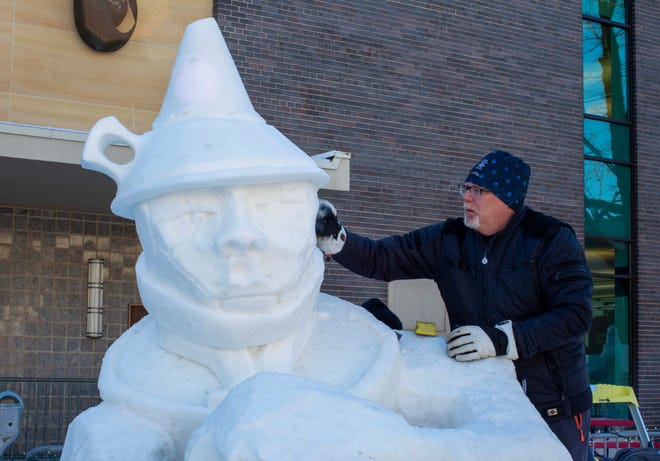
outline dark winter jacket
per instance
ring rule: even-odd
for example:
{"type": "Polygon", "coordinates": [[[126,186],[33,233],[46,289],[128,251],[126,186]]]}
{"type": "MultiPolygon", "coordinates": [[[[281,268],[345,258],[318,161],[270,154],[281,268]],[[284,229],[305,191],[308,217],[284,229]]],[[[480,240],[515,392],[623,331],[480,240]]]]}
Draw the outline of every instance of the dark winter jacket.
{"type": "Polygon", "coordinates": [[[405,234],[374,241],[349,232],[343,250],[333,258],[350,270],[363,276],[386,281],[423,278],[432,279],[437,283],[446,306],[452,329],[462,325],[492,326],[511,319],[519,358],[514,362],[518,378],[529,398],[548,421],[571,416],[590,408],[592,400],[585,355],[584,336],[589,330],[592,316],[591,305],[592,281],[583,250],[572,229],[558,220],[523,206],[505,229],[488,238],[466,227],[461,219],[452,219],[405,234]]]}

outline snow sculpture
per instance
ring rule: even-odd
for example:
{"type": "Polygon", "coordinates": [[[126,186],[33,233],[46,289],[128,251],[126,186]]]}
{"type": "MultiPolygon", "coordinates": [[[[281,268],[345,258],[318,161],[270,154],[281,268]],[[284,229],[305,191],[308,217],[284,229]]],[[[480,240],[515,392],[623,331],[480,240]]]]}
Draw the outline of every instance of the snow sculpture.
{"type": "Polygon", "coordinates": [[[323,256],[315,246],[314,220],[318,204],[317,190],[328,179],[309,157],[255,112],[215,20],[208,18],[188,25],[182,41],[162,108],[150,132],[135,136],[112,117],[100,120],[91,130],[83,152],[83,165],[111,176],[119,187],[111,208],[116,214],[134,220],[143,249],[136,268],[141,298],[150,314],[123,334],[106,352],[98,382],[103,402],[79,415],[69,427],[61,460],[157,461],[178,460],[413,460],[561,460],[570,458],[522,392],[510,361],[498,357],[474,363],[457,363],[447,357],[443,338],[421,338],[403,331],[401,339],[362,308],[319,292],[323,271],[323,256]],[[136,155],[128,164],[116,164],[103,153],[114,141],[131,145],[136,155]]]}

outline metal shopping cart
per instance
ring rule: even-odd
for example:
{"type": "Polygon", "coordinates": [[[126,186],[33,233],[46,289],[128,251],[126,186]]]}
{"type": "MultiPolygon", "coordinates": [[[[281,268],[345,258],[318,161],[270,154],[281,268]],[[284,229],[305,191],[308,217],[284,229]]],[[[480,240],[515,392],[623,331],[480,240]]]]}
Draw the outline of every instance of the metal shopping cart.
{"type": "Polygon", "coordinates": [[[654,442],[651,436],[658,436],[660,433],[649,433],[641,414],[638,402],[633,389],[628,386],[624,386],[605,384],[592,385],[593,401],[594,406],[617,404],[625,404],[628,414],[623,417],[604,417],[594,416],[591,421],[590,442],[596,460],[607,461],[613,459],[617,451],[626,448],[649,447],[655,446],[660,448],[660,442],[654,442]]]}

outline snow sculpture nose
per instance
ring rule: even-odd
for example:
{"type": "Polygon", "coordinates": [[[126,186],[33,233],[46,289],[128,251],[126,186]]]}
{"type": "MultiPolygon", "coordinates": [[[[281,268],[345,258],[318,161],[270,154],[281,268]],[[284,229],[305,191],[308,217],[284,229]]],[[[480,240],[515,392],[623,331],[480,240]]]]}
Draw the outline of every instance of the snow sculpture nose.
{"type": "Polygon", "coordinates": [[[265,249],[267,242],[267,237],[249,216],[244,207],[237,203],[233,203],[221,228],[217,230],[216,246],[219,251],[229,248],[232,249],[245,250],[250,249],[261,250],[265,249]]]}

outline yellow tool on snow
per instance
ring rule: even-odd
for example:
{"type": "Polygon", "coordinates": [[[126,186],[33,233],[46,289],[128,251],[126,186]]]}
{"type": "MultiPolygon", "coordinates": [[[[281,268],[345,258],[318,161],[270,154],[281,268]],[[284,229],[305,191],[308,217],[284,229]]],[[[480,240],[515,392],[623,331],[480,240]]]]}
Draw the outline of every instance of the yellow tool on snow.
{"type": "Polygon", "coordinates": [[[436,336],[436,327],[434,322],[430,322],[416,321],[415,333],[419,335],[430,336],[436,336]]]}

